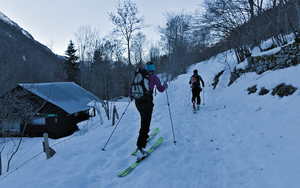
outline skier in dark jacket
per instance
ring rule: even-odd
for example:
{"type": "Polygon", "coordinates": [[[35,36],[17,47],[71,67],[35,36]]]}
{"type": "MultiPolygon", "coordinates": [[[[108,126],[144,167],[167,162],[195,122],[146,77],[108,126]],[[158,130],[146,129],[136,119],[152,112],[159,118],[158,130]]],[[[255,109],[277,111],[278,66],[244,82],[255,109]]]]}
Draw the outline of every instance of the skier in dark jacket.
{"type": "MultiPolygon", "coordinates": [[[[159,92],[163,92],[168,87],[167,83],[162,84],[161,86],[160,80],[154,72],[154,65],[152,62],[148,62],[145,68],[150,76],[149,79],[149,90],[151,94],[151,98],[150,99],[142,100],[137,100],[136,98],[135,103],[136,107],[140,114],[141,118],[141,125],[137,142],[137,149],[138,161],[144,158],[149,154],[144,149],[146,146],[147,140],[149,137],[148,132],[149,134],[151,120],[152,116],[153,106],[154,108],[153,99],[153,95],[152,97],[154,87],[155,85],[159,92]]],[[[130,90],[129,95],[132,99],[131,91],[131,87],[130,90]]]]}
{"type": "Polygon", "coordinates": [[[199,110],[201,102],[200,93],[202,90],[201,86],[200,85],[200,80],[201,82],[203,87],[205,87],[204,82],[201,76],[199,75],[198,74],[198,69],[197,71],[195,68],[194,73],[190,78],[189,84],[193,84],[191,85],[192,89],[192,98],[193,108],[195,108],[196,98],[197,100],[197,107],[199,110]]]}

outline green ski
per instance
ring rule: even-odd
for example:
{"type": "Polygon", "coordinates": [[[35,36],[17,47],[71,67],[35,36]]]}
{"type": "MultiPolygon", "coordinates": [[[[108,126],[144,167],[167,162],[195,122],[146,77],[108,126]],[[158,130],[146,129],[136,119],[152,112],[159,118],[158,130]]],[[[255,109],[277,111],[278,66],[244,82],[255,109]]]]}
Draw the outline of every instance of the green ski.
{"type": "MultiPolygon", "coordinates": [[[[151,134],[148,139],[148,140],[147,144],[159,131],[159,128],[156,128],[151,134]]],[[[130,154],[133,155],[137,155],[137,149],[136,149],[130,154]]]]}
{"type": "Polygon", "coordinates": [[[163,137],[160,137],[156,142],[148,151],[148,156],[146,157],[142,160],[138,162],[137,160],[135,163],[134,163],[129,167],[119,174],[118,175],[119,177],[123,177],[125,176],[136,168],[136,166],[137,166],[144,160],[149,157],[152,152],[162,143],[163,139],[163,137]]]}
{"type": "Polygon", "coordinates": [[[193,102],[193,113],[196,113],[197,110],[196,109],[195,102],[193,102]]]}

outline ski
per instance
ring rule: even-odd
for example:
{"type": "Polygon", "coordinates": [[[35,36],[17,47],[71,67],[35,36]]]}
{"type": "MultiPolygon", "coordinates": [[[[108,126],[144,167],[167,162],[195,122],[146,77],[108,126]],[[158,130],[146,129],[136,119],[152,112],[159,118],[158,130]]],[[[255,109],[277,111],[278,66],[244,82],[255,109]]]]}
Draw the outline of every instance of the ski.
{"type": "Polygon", "coordinates": [[[196,108],[193,108],[193,113],[196,114],[197,110],[196,108]]]}
{"type": "Polygon", "coordinates": [[[194,108],[193,109],[193,113],[196,114],[196,112],[200,110],[200,107],[198,106],[194,108]]]}
{"type": "MultiPolygon", "coordinates": [[[[156,128],[150,135],[147,141],[147,143],[159,132],[159,128],[156,128]]],[[[130,154],[133,155],[137,155],[137,149],[136,149],[130,154]]]]}
{"type": "Polygon", "coordinates": [[[193,113],[195,114],[197,110],[196,109],[195,102],[193,102],[193,113]]]}
{"type": "Polygon", "coordinates": [[[147,157],[146,157],[140,161],[137,161],[134,163],[129,167],[119,174],[118,175],[119,177],[123,177],[125,176],[136,168],[136,166],[137,166],[144,160],[149,157],[152,152],[162,143],[163,139],[163,137],[160,137],[152,147],[148,150],[148,154],[147,157]]]}

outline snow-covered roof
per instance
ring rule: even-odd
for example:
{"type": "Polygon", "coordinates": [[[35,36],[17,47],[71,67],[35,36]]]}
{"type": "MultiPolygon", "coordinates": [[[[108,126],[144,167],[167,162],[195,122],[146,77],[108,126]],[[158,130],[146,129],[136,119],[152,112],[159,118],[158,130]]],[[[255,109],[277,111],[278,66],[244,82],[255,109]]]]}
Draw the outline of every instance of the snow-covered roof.
{"type": "Polygon", "coordinates": [[[92,94],[75,83],[73,82],[55,82],[51,83],[47,83],[27,84],[18,84],[18,85],[42,98],[59,107],[66,111],[67,113],[71,114],[85,110],[90,108],[91,107],[87,104],[94,100],[99,102],[99,98],[92,94]]]}

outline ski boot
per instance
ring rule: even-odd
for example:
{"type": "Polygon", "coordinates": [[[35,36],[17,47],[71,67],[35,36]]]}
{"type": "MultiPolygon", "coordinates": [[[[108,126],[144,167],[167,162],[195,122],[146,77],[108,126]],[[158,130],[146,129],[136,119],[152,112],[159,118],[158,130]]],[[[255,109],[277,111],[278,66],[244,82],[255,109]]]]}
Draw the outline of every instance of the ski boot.
{"type": "Polygon", "coordinates": [[[142,147],[138,147],[137,154],[137,162],[139,162],[148,156],[148,152],[143,149],[142,147]]]}
{"type": "Polygon", "coordinates": [[[196,113],[196,109],[195,100],[193,103],[193,113],[196,113]]]}

